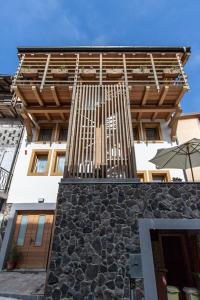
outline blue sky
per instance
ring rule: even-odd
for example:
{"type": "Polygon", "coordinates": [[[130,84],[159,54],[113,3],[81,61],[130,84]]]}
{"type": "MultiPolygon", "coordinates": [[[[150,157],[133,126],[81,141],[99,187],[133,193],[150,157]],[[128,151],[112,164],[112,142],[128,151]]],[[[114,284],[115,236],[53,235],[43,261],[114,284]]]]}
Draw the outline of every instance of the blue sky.
{"type": "Polygon", "coordinates": [[[189,78],[191,90],[183,99],[182,105],[185,112],[196,111],[200,111],[199,101],[200,85],[200,0],[92,0],[2,0],[0,14],[0,73],[14,73],[17,65],[17,46],[40,46],[87,45],[153,45],[192,46],[192,54],[186,68],[189,78]]]}

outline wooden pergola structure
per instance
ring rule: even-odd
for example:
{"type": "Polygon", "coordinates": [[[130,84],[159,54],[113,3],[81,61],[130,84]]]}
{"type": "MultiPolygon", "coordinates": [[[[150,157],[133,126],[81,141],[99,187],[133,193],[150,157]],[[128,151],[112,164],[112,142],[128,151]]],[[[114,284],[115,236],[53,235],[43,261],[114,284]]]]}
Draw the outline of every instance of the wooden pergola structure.
{"type": "Polygon", "coordinates": [[[12,88],[16,96],[15,104],[22,116],[30,139],[32,138],[32,127],[38,128],[46,123],[64,124],[68,126],[68,138],[67,143],[65,176],[74,178],[93,177],[115,177],[120,178],[136,176],[132,123],[142,119],[164,119],[170,121],[171,137],[175,139],[177,121],[181,111],[179,104],[184,94],[189,88],[186,75],[184,71],[184,66],[190,54],[190,47],[52,47],[48,48],[34,47],[19,47],[19,65],[12,84],[12,88]]]}

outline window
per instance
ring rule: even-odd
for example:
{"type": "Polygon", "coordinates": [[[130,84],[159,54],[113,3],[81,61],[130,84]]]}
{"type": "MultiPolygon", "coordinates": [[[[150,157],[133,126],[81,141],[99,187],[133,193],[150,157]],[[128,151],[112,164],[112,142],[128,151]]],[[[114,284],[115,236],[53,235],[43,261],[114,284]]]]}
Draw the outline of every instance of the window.
{"type": "Polygon", "coordinates": [[[134,141],[139,141],[140,139],[139,129],[139,125],[133,125],[133,133],[134,141]]]}
{"type": "Polygon", "coordinates": [[[137,178],[139,178],[139,181],[142,182],[147,182],[148,180],[147,176],[147,172],[145,171],[138,171],[137,174],[137,178]]]}
{"type": "Polygon", "coordinates": [[[149,175],[150,181],[157,182],[167,182],[171,181],[170,175],[169,171],[149,171],[149,175]]]}
{"type": "Polygon", "coordinates": [[[17,240],[17,246],[23,246],[24,244],[25,237],[27,228],[28,221],[28,217],[24,215],[23,215],[21,219],[21,223],[20,225],[19,232],[17,240]]]}
{"type": "Polygon", "coordinates": [[[144,123],[143,126],[144,137],[146,141],[161,141],[162,139],[161,131],[160,126],[160,124],[158,123],[144,123]]]}
{"type": "Polygon", "coordinates": [[[66,143],[67,139],[67,132],[68,134],[67,129],[66,127],[60,127],[58,139],[60,141],[65,141],[66,143]]]}
{"type": "Polygon", "coordinates": [[[45,217],[44,215],[40,215],[38,220],[38,224],[36,236],[35,243],[36,246],[41,246],[42,244],[43,234],[45,223],[45,217]]]}
{"type": "Polygon", "coordinates": [[[64,171],[65,161],[65,151],[63,150],[55,150],[54,152],[52,165],[51,174],[51,175],[56,176],[62,176],[64,171]]]}
{"type": "Polygon", "coordinates": [[[35,175],[42,176],[47,176],[48,174],[50,158],[50,151],[48,150],[34,150],[32,153],[32,154],[29,166],[28,175],[31,176],[35,175]]]}
{"type": "Polygon", "coordinates": [[[38,137],[38,141],[41,141],[46,142],[51,141],[52,138],[53,128],[40,128],[38,137]]]}

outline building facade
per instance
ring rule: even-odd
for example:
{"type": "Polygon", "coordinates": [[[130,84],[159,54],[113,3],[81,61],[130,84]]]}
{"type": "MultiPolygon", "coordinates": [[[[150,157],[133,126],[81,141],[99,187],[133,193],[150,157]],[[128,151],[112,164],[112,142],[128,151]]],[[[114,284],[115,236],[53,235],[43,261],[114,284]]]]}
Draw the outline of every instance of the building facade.
{"type": "MultiPolygon", "coordinates": [[[[0,74],[0,227],[4,228],[7,220],[7,211],[6,202],[11,181],[17,156],[23,128],[23,126],[12,104],[12,99],[13,95],[10,90],[11,86],[12,79],[10,75],[6,75],[0,74]]],[[[1,245],[2,236],[0,236],[0,243],[1,245]]]]}
{"type": "Polygon", "coordinates": [[[0,267],[4,270],[11,247],[14,243],[21,254],[16,269],[40,269],[47,270],[47,279],[45,293],[46,299],[130,299],[135,292],[136,299],[167,299],[171,285],[177,287],[184,297],[184,287],[197,287],[193,273],[199,273],[198,243],[199,217],[198,200],[200,189],[199,183],[186,183],[183,170],[169,169],[158,170],[149,160],[156,154],[158,149],[175,146],[178,120],[181,114],[180,102],[184,94],[189,88],[184,68],[190,53],[190,48],[184,47],[83,47],[43,48],[22,47],[18,49],[19,65],[12,84],[12,89],[15,94],[15,108],[22,117],[26,129],[24,133],[7,202],[10,208],[10,219],[5,234],[0,255],[0,267]],[[170,261],[170,248],[180,247],[180,258],[174,255],[174,262],[170,261]],[[181,264],[190,266],[184,276],[177,280],[181,264]],[[196,260],[189,262],[189,249],[196,255],[196,260]]]}

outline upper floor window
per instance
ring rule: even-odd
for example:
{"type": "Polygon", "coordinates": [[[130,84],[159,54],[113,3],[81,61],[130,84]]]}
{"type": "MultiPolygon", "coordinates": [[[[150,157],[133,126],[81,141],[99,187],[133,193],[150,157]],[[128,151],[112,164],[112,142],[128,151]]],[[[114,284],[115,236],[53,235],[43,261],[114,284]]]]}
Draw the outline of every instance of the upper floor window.
{"type": "Polygon", "coordinates": [[[52,138],[53,128],[40,128],[38,137],[38,141],[41,141],[46,142],[51,141],[52,138]]]}
{"type": "Polygon", "coordinates": [[[157,171],[149,171],[149,173],[150,181],[157,182],[167,182],[171,181],[170,176],[170,175],[169,171],[159,171],[155,170],[157,171]]]}
{"type": "Polygon", "coordinates": [[[50,159],[50,151],[46,150],[34,150],[32,153],[32,154],[29,166],[28,175],[39,175],[47,176],[48,174],[49,165],[50,159]]]}
{"type": "Polygon", "coordinates": [[[143,127],[144,137],[146,141],[161,141],[162,139],[161,131],[160,126],[160,124],[158,123],[143,123],[143,127]]]}
{"type": "Polygon", "coordinates": [[[55,150],[54,152],[52,165],[51,174],[51,175],[58,176],[62,176],[64,171],[65,161],[65,151],[63,150],[55,150]]]}
{"type": "Polygon", "coordinates": [[[60,127],[58,138],[58,141],[62,141],[66,142],[67,140],[67,132],[68,134],[67,129],[66,127],[60,127]]]}

